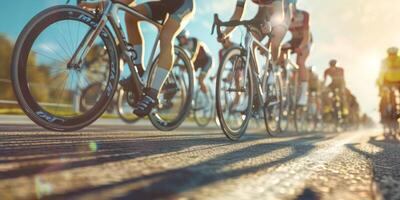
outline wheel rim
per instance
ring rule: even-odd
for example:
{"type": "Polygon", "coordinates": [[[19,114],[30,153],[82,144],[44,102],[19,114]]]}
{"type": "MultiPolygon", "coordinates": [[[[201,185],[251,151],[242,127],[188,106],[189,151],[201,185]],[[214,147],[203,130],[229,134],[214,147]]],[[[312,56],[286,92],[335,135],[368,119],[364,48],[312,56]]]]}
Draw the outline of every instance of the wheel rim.
{"type": "Polygon", "coordinates": [[[277,75],[275,84],[267,84],[265,88],[265,92],[267,95],[266,102],[264,106],[264,115],[266,124],[268,131],[269,134],[274,135],[278,132],[279,132],[282,113],[282,99],[281,94],[280,77],[278,76],[277,75]]]}
{"type": "Polygon", "coordinates": [[[193,110],[194,118],[196,122],[200,127],[204,127],[208,125],[212,119],[213,115],[212,102],[211,98],[209,94],[206,94],[200,90],[196,93],[196,94],[194,106],[193,110]]]}
{"type": "Polygon", "coordinates": [[[61,9],[54,9],[53,12],[36,21],[36,25],[27,26],[19,40],[14,56],[14,64],[16,69],[13,73],[14,86],[17,92],[17,97],[26,113],[36,122],[40,121],[42,126],[46,123],[46,128],[63,129],[71,129],[78,128],[84,124],[92,121],[100,115],[111,100],[118,76],[116,56],[112,43],[105,29],[102,31],[99,37],[95,39],[94,44],[80,66],[75,68],[66,65],[78,45],[84,36],[86,32],[92,28],[87,22],[84,22],[79,19],[83,12],[77,9],[65,7],[61,9]],[[79,107],[79,96],[86,87],[98,83],[103,85],[100,97],[96,103],[83,113],[79,107]]]}
{"type": "Polygon", "coordinates": [[[133,92],[128,91],[124,91],[124,89],[120,89],[118,93],[118,113],[120,117],[124,122],[129,123],[133,123],[139,120],[140,118],[134,114],[133,113],[132,105],[134,105],[134,101],[135,97],[133,92]]]}

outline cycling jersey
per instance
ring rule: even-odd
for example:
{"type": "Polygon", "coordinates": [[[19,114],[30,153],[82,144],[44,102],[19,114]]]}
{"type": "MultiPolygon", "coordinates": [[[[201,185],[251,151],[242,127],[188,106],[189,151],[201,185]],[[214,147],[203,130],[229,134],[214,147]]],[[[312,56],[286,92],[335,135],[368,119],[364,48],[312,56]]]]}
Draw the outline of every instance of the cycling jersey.
{"type": "Polygon", "coordinates": [[[331,68],[331,67],[326,70],[325,71],[324,76],[325,80],[329,75],[331,77],[332,81],[330,85],[328,86],[332,89],[336,88],[340,88],[344,87],[344,82],[345,84],[344,77],[344,69],[339,67],[337,67],[331,68]]]}
{"type": "Polygon", "coordinates": [[[310,28],[309,26],[310,16],[308,12],[304,11],[299,11],[295,14],[297,15],[292,19],[289,29],[289,30],[294,38],[303,38],[306,30],[310,28]]]}
{"type": "Polygon", "coordinates": [[[387,58],[382,61],[381,74],[380,72],[379,83],[381,85],[387,83],[399,83],[400,81],[400,57],[396,57],[394,58],[387,58]]]}
{"type": "MultiPolygon", "coordinates": [[[[288,43],[290,45],[289,49],[294,50],[298,48],[299,48],[302,43],[306,33],[306,30],[309,29],[309,15],[307,12],[303,11],[299,11],[295,17],[292,21],[290,25],[289,30],[292,34],[292,38],[291,39],[288,43]]],[[[306,48],[311,49],[312,44],[313,42],[313,38],[312,34],[308,32],[309,36],[309,40],[307,45],[306,48]]]]}
{"type": "Polygon", "coordinates": [[[201,69],[203,73],[204,72],[208,72],[211,69],[212,65],[212,57],[208,49],[205,45],[205,44],[199,41],[195,38],[188,38],[188,42],[187,45],[183,45],[183,48],[187,50],[193,56],[199,44],[199,48],[196,59],[195,58],[194,64],[195,70],[201,69]]]}
{"type": "Polygon", "coordinates": [[[171,18],[180,23],[183,19],[184,17],[188,15],[193,14],[195,6],[194,1],[195,0],[162,0],[158,1],[155,1],[143,3],[149,14],[151,19],[156,20],[161,20],[165,19],[167,13],[168,14],[169,14],[171,18]]]}

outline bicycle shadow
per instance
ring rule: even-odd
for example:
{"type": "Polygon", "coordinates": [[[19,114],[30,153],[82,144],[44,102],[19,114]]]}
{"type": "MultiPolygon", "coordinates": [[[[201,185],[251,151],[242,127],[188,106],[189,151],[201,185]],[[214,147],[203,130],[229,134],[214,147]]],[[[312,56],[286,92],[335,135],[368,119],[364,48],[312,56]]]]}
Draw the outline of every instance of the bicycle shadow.
{"type": "Polygon", "coordinates": [[[107,184],[96,187],[91,187],[83,188],[61,195],[51,196],[51,198],[57,197],[72,198],[75,196],[91,193],[95,193],[106,190],[111,190],[116,188],[153,180],[157,180],[146,186],[140,187],[120,196],[116,199],[157,199],[161,198],[166,199],[171,198],[176,195],[220,181],[239,177],[248,174],[256,173],[265,169],[280,165],[307,155],[311,150],[315,148],[315,143],[330,139],[324,136],[312,136],[304,138],[298,138],[291,140],[273,143],[263,143],[250,146],[236,151],[230,152],[224,154],[197,164],[192,165],[185,167],[174,169],[130,179],[115,183],[107,184]],[[241,161],[250,160],[258,156],[267,156],[268,153],[289,147],[293,149],[290,154],[281,158],[267,162],[256,163],[248,167],[228,170],[224,170],[225,167],[241,161]]]}
{"type": "Polygon", "coordinates": [[[397,196],[396,200],[399,196],[400,186],[400,142],[396,140],[387,138],[381,139],[377,136],[369,138],[368,144],[372,146],[375,150],[368,149],[370,150],[368,151],[357,148],[357,144],[352,144],[346,145],[349,149],[363,156],[372,162],[371,164],[373,176],[373,180],[371,182],[371,188],[373,191],[373,195],[376,195],[375,199],[393,199],[395,194],[397,196]]]}
{"type": "MultiPolygon", "coordinates": [[[[0,165],[15,165],[12,169],[0,172],[0,179],[7,179],[40,174],[77,168],[99,165],[111,162],[115,162],[149,156],[159,155],[174,152],[179,152],[189,148],[195,148],[208,145],[202,149],[209,148],[215,148],[234,144],[225,138],[222,134],[216,132],[214,133],[191,134],[171,135],[156,135],[132,136],[132,134],[122,133],[117,133],[109,135],[100,133],[85,134],[75,133],[61,133],[53,134],[49,133],[39,134],[30,134],[6,135],[0,134],[0,165]]],[[[251,135],[243,138],[242,143],[251,142],[265,137],[258,135],[251,135]]]]}

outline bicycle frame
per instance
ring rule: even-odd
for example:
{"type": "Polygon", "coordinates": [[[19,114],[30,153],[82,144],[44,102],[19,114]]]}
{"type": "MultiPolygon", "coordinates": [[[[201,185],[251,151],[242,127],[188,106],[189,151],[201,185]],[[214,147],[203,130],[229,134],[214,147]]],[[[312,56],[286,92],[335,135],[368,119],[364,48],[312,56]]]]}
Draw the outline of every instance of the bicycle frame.
{"type": "MultiPolygon", "coordinates": [[[[247,27],[247,29],[245,39],[246,58],[245,71],[245,76],[243,77],[248,77],[249,68],[249,66],[252,73],[251,75],[254,80],[254,84],[257,88],[257,91],[260,102],[264,102],[262,101],[266,98],[265,97],[262,86],[259,85],[263,83],[263,77],[265,80],[268,76],[268,69],[269,65],[264,71],[264,74],[260,74],[261,70],[256,59],[256,55],[255,53],[256,47],[260,48],[266,53],[264,53],[268,64],[269,58],[270,60],[271,55],[270,51],[256,38],[255,37],[247,27]],[[252,65],[250,65],[250,62],[253,62],[252,65]]],[[[246,81],[245,78],[244,81],[246,81]]]]}
{"type": "MultiPolygon", "coordinates": [[[[119,11],[123,11],[143,21],[145,21],[155,26],[159,30],[162,28],[164,21],[160,23],[151,19],[126,5],[118,2],[114,2],[111,0],[105,0],[106,5],[102,13],[99,21],[94,22],[90,22],[94,28],[89,31],[85,36],[83,41],[80,44],[77,50],[72,57],[67,66],[76,67],[74,68],[81,66],[82,61],[86,56],[91,48],[93,44],[95,39],[101,34],[101,30],[107,26],[105,25],[109,22],[113,28],[117,41],[117,45],[119,48],[121,55],[123,59],[128,65],[131,71],[134,83],[134,91],[140,94],[142,90],[142,87],[146,81],[151,70],[152,61],[155,59],[156,50],[159,45],[160,33],[158,32],[153,48],[150,55],[149,60],[144,76],[146,80],[142,80],[137,72],[134,67],[133,61],[129,58],[127,46],[128,42],[124,32],[123,32],[118,13],[119,11]]],[[[90,20],[90,18],[85,16],[79,17],[84,20],[90,20]]]]}

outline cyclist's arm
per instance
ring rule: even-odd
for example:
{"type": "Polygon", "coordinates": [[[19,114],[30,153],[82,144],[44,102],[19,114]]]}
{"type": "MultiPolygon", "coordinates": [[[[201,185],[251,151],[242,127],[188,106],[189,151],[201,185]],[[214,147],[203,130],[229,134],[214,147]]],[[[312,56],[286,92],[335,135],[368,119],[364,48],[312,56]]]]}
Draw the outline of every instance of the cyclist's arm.
{"type": "Polygon", "coordinates": [[[291,0],[293,1],[289,1],[289,12],[291,15],[290,21],[291,20],[292,20],[296,14],[297,6],[296,8],[297,0],[291,0]]]}
{"type": "Polygon", "coordinates": [[[299,47],[300,49],[304,49],[308,44],[310,40],[311,35],[310,30],[310,22],[309,18],[310,18],[309,14],[306,12],[304,12],[303,33],[304,36],[301,44],[299,47]]]}
{"type": "MultiPolygon", "coordinates": [[[[244,11],[246,3],[246,0],[238,0],[237,3],[236,8],[234,13],[229,21],[238,20],[240,20],[242,18],[244,11]]],[[[223,35],[224,39],[228,37],[235,28],[236,27],[228,27],[224,30],[223,35]]]]}

